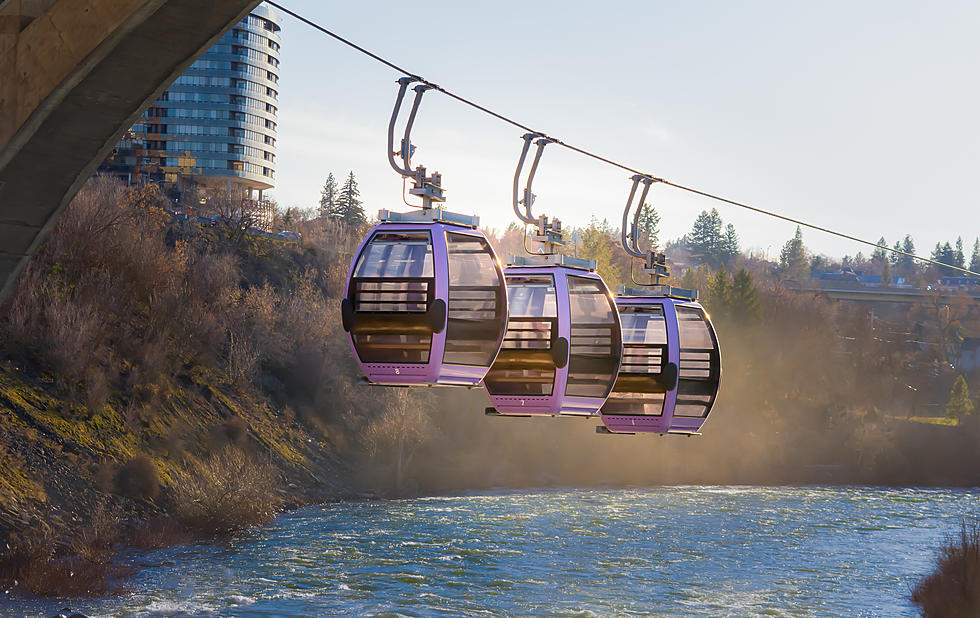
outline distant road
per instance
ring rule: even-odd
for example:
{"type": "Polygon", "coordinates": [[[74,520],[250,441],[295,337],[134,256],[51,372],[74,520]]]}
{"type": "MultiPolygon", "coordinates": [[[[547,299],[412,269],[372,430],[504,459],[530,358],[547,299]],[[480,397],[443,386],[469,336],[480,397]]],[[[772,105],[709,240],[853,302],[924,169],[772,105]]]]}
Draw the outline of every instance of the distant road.
{"type": "Polygon", "coordinates": [[[938,296],[939,300],[944,303],[967,300],[974,302],[980,302],[980,289],[976,292],[969,292],[949,290],[934,291],[919,289],[897,288],[858,288],[854,289],[838,288],[788,287],[786,289],[793,292],[822,295],[834,300],[899,303],[920,303],[938,296]]]}

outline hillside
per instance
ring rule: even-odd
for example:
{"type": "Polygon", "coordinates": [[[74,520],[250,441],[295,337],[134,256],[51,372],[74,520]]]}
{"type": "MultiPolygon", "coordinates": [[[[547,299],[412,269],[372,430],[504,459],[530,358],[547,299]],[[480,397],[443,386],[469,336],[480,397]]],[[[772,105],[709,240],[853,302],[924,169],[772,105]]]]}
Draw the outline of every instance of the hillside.
{"type": "MultiPolygon", "coordinates": [[[[23,273],[0,314],[0,584],[4,589],[17,580],[28,592],[74,591],[77,595],[111,589],[116,549],[128,545],[147,547],[230,534],[266,520],[284,506],[367,495],[392,497],[505,486],[583,485],[864,483],[869,484],[977,484],[980,480],[979,426],[973,415],[938,422],[956,374],[937,362],[934,348],[916,347],[876,330],[861,308],[789,293],[746,256],[737,256],[735,275],[705,266],[686,270],[681,283],[701,289],[722,341],[724,374],[718,401],[701,437],[597,436],[591,419],[494,419],[482,415],[488,399],[479,389],[384,389],[363,384],[336,312],[353,250],[365,230],[323,218],[298,222],[302,240],[287,241],[240,233],[231,219],[212,226],[168,215],[168,202],[151,187],[128,188],[103,178],[85,186],[23,273]]],[[[572,233],[589,241],[575,248],[585,257],[615,256],[616,231],[595,226],[572,233]]],[[[979,319],[973,310],[953,307],[942,314],[942,328],[977,329],[979,319]]],[[[903,318],[929,325],[929,307],[919,307],[903,318]]],[[[513,229],[496,239],[498,245],[514,244],[513,229]]],[[[976,393],[976,375],[962,385],[976,393]]],[[[617,267],[610,258],[599,269],[617,267]]]]}

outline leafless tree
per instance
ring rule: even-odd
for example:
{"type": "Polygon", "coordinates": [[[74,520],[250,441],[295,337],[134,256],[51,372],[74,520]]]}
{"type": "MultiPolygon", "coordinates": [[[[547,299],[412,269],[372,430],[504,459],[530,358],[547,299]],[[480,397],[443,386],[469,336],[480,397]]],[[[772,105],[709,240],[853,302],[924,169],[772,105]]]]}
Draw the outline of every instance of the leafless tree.
{"type": "Polygon", "coordinates": [[[362,436],[368,454],[373,458],[381,457],[390,459],[393,466],[396,491],[401,494],[405,487],[405,474],[417,451],[432,435],[434,428],[420,401],[406,389],[393,389],[385,410],[365,427],[362,436]]]}

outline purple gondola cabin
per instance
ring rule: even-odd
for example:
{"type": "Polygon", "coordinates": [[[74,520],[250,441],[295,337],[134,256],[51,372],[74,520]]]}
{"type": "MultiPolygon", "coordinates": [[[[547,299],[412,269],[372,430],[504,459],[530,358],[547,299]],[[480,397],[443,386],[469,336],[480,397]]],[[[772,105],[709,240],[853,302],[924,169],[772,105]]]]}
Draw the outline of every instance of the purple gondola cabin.
{"type": "Polygon", "coordinates": [[[399,214],[381,211],[381,223],[369,233],[352,262],[342,307],[343,325],[367,381],[384,385],[441,385],[476,386],[482,381],[498,353],[507,322],[508,306],[502,268],[487,238],[477,229],[479,219],[434,208],[420,213],[399,214]]]}
{"type": "Polygon", "coordinates": [[[721,367],[718,341],[708,315],[696,300],[696,292],[661,286],[631,288],[616,298],[622,325],[623,339],[623,362],[613,390],[599,413],[605,430],[612,433],[665,433],[693,435],[699,432],[713,405],[720,385],[721,367]]]}
{"type": "Polygon", "coordinates": [[[595,262],[558,255],[517,258],[518,264],[505,269],[510,309],[509,323],[501,350],[483,383],[493,404],[487,414],[527,416],[536,415],[594,415],[602,405],[616,380],[621,357],[620,321],[613,299],[604,282],[594,271],[595,262]]]}

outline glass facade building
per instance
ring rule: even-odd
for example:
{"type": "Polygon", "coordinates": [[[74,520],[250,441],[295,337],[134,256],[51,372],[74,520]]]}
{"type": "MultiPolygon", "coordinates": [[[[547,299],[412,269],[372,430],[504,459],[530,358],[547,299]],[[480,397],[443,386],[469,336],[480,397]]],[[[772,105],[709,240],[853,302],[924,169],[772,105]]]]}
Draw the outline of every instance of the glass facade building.
{"type": "Polygon", "coordinates": [[[241,192],[246,198],[261,197],[261,191],[274,187],[276,152],[278,80],[280,38],[279,16],[261,4],[229,31],[173,82],[130,129],[100,168],[100,172],[117,176],[129,182],[158,182],[179,193],[191,184],[241,192]]]}

